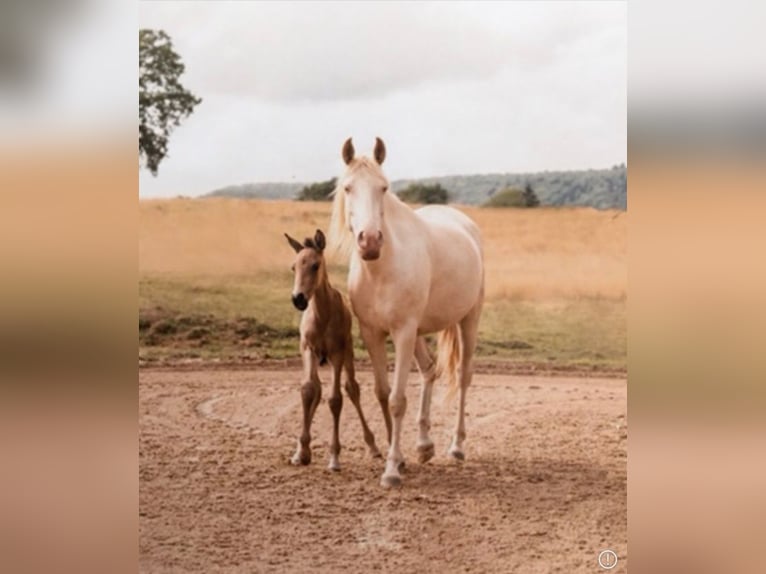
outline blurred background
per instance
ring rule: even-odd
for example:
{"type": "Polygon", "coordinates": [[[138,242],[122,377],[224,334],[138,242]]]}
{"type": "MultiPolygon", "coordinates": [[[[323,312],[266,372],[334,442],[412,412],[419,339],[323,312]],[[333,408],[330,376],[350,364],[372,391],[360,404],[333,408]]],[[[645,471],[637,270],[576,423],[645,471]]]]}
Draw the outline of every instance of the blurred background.
{"type": "MultiPolygon", "coordinates": [[[[266,94],[292,142],[291,153],[275,148],[285,166],[312,166],[312,172],[268,173],[255,166],[215,181],[181,179],[184,164],[172,165],[190,153],[194,123],[215,106],[215,91],[200,78],[193,54],[167,20],[148,21],[144,6],[179,4],[107,1],[35,2],[18,0],[1,3],[0,210],[2,281],[2,445],[1,548],[8,568],[17,571],[134,571],[137,491],[135,439],[136,385],[136,276],[151,287],[157,267],[140,269],[134,243],[151,226],[154,197],[199,196],[227,186],[275,181],[304,184],[325,181],[338,173],[329,169],[342,139],[352,134],[360,149],[376,135],[386,138],[391,152],[389,173],[393,180],[485,173],[518,174],[612,168],[626,158],[583,155],[596,144],[550,154],[555,161],[534,163],[521,149],[536,149],[535,158],[545,156],[530,130],[498,129],[500,140],[474,137],[454,155],[441,145],[434,154],[407,147],[432,134],[337,125],[337,133],[309,136],[275,100],[285,92],[266,94]],[[141,168],[141,201],[135,210],[139,182],[135,154],[136,28],[167,29],[187,70],[181,77],[185,88],[203,100],[170,138],[169,152],[154,178],[141,168]],[[502,164],[494,153],[474,164],[460,163],[470,150],[497,151],[500,142],[515,147],[502,164]],[[299,154],[316,155],[316,161],[297,161],[299,154]]],[[[650,0],[628,6],[628,109],[630,172],[629,261],[630,419],[630,548],[633,567],[652,572],[760,572],[757,545],[763,537],[763,354],[760,347],[764,314],[763,159],[764,67],[763,6],[749,2],[658,2],[650,0]]],[[[244,142],[234,151],[219,145],[193,158],[201,163],[214,156],[266,158],[272,143],[244,142]]],[[[591,76],[594,51],[576,52],[587,85],[611,79],[591,76]]],[[[496,18],[500,46],[525,32],[509,28],[514,19],[496,18]]],[[[539,113],[539,139],[567,139],[539,113]]],[[[306,227],[324,219],[321,206],[307,206],[306,227]]],[[[349,114],[375,116],[375,107],[344,104],[349,114]]],[[[476,102],[477,92],[466,90],[454,114],[476,102]]],[[[363,42],[353,36],[337,59],[357,52],[363,42]]],[[[163,304],[142,290],[141,309],[163,304]]],[[[567,210],[509,210],[513,217],[567,210]]],[[[397,32],[380,28],[377,36],[396,44],[397,32]]],[[[496,118],[528,117],[529,110],[511,110],[496,118]]],[[[229,60],[225,41],[209,49],[229,60]]],[[[217,32],[213,22],[200,33],[200,42],[217,32]]],[[[614,217],[605,211],[583,210],[590,217],[614,217]]],[[[338,84],[337,76],[328,76],[326,95],[338,84]]],[[[531,185],[544,205],[544,189],[531,185]]],[[[453,132],[444,129],[438,139],[447,141],[453,132]]],[[[214,210],[226,213],[227,197],[214,210]]],[[[301,37],[289,36],[284,41],[299,45],[301,37]]],[[[595,289],[580,280],[576,289],[595,289]]],[[[545,96],[556,96],[555,83],[545,96]]],[[[437,86],[432,104],[438,110],[437,86]]],[[[486,75],[485,63],[474,67],[486,75]]]]}

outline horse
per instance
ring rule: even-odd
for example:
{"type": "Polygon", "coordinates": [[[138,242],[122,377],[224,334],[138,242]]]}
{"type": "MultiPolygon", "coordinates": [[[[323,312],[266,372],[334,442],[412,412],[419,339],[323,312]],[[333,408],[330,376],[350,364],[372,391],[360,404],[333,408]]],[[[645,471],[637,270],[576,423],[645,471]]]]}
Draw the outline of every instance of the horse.
{"type": "Polygon", "coordinates": [[[413,355],[423,380],[417,417],[419,429],[417,447],[419,461],[424,464],[435,455],[434,443],[429,436],[431,395],[435,379],[442,374],[448,375],[450,395],[459,394],[457,418],[448,454],[455,460],[464,461],[466,391],[471,383],[478,328],[484,297],[484,268],[481,236],[477,225],[463,213],[451,207],[435,205],[412,209],[391,192],[389,182],[381,168],[386,156],[385,143],[377,137],[372,157],[357,157],[350,137],[343,145],[341,154],[346,168],[334,191],[330,233],[330,239],[337,251],[350,257],[347,292],[373,367],[376,393],[380,402],[388,407],[393,421],[386,421],[390,447],[381,481],[383,487],[401,486],[404,461],[401,449],[401,427],[407,404],[405,391],[413,355]],[[385,341],[389,334],[395,347],[393,387],[389,387],[385,341]],[[437,332],[438,336],[436,361],[423,335],[437,332]]]}
{"type": "Polygon", "coordinates": [[[333,368],[333,380],[332,393],[328,401],[333,417],[333,431],[328,468],[333,471],[340,471],[339,455],[341,448],[339,437],[339,423],[343,400],[340,388],[341,370],[345,369],[346,375],[345,390],[356,409],[362,426],[364,438],[371,456],[378,458],[382,456],[375,443],[374,437],[367,424],[360,403],[360,387],[355,377],[351,313],[342,296],[330,283],[323,253],[326,243],[322,230],[317,230],[314,238],[306,238],[303,244],[285,233],[288,242],[297,254],[292,269],[294,273],[294,284],[291,297],[293,305],[302,312],[300,327],[300,348],[304,370],[304,382],[301,388],[303,415],[303,426],[296,451],[290,461],[295,465],[308,465],[311,461],[310,428],[313,417],[321,398],[321,384],[318,374],[318,366],[330,362],[333,368]]]}

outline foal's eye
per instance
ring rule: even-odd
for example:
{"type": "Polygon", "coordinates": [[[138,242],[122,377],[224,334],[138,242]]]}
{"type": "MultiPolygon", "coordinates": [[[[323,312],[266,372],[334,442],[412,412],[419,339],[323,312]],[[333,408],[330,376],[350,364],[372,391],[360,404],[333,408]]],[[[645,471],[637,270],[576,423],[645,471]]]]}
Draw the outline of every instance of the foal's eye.
{"type": "Polygon", "coordinates": [[[295,270],[295,264],[291,265],[290,269],[294,272],[295,270]]]}
{"type": "Polygon", "coordinates": [[[318,264],[320,263],[314,263],[311,267],[311,271],[314,272],[318,271],[320,265],[318,264]]]}
{"type": "Polygon", "coordinates": [[[345,192],[349,193],[350,191],[351,193],[351,186],[349,185],[345,185],[344,188],[345,192]]]}
{"type": "Polygon", "coordinates": [[[388,192],[389,187],[386,185],[387,186],[383,186],[382,191],[384,194],[387,190],[388,192]]]}

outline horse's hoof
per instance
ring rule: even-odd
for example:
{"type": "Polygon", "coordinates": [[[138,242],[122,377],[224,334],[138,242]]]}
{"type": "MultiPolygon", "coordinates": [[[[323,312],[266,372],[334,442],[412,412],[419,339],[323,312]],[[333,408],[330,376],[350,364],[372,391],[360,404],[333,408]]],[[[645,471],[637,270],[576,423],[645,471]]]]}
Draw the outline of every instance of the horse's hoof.
{"type": "Polygon", "coordinates": [[[435,448],[433,443],[428,443],[430,444],[422,445],[417,447],[418,453],[418,459],[421,464],[427,463],[430,459],[434,457],[435,453],[435,448]]]}
{"type": "Polygon", "coordinates": [[[383,458],[382,454],[381,453],[378,449],[377,447],[371,447],[369,453],[370,451],[370,456],[375,459],[379,459],[383,458]]]}
{"type": "Polygon", "coordinates": [[[401,477],[397,475],[386,475],[384,474],[381,479],[381,486],[385,488],[396,488],[401,486],[402,482],[401,477]]]}
{"type": "Polygon", "coordinates": [[[452,458],[456,460],[461,462],[465,460],[465,455],[462,450],[458,449],[450,449],[449,454],[452,458]]]}
{"type": "Polygon", "coordinates": [[[328,470],[332,471],[333,472],[340,472],[341,468],[339,464],[338,463],[332,464],[334,463],[330,463],[329,465],[328,463],[328,470]]]}

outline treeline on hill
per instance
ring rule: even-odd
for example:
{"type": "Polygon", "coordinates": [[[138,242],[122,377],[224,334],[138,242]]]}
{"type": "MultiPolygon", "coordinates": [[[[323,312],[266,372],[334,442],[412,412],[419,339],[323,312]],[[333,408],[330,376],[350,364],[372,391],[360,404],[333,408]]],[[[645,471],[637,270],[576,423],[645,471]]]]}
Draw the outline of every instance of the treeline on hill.
{"type": "MultiPolygon", "coordinates": [[[[608,169],[571,171],[551,171],[514,174],[458,175],[411,180],[392,181],[392,190],[400,195],[405,194],[405,200],[420,203],[435,202],[446,194],[445,201],[471,205],[482,205],[492,202],[493,197],[509,189],[516,189],[515,195],[530,185],[541,205],[568,205],[623,209],[627,208],[627,169],[624,163],[608,169]]],[[[334,179],[315,184],[295,183],[254,183],[227,187],[212,192],[207,196],[220,196],[275,199],[294,199],[306,193],[326,193],[331,181],[334,190],[334,179]]]]}
{"type": "MultiPolygon", "coordinates": [[[[444,204],[448,202],[449,198],[448,192],[440,184],[426,185],[417,183],[413,183],[397,194],[402,200],[412,203],[419,203],[428,204],[433,203],[444,204]]],[[[297,201],[330,201],[337,182],[337,177],[332,179],[307,185],[303,187],[296,197],[297,201]]]]}

